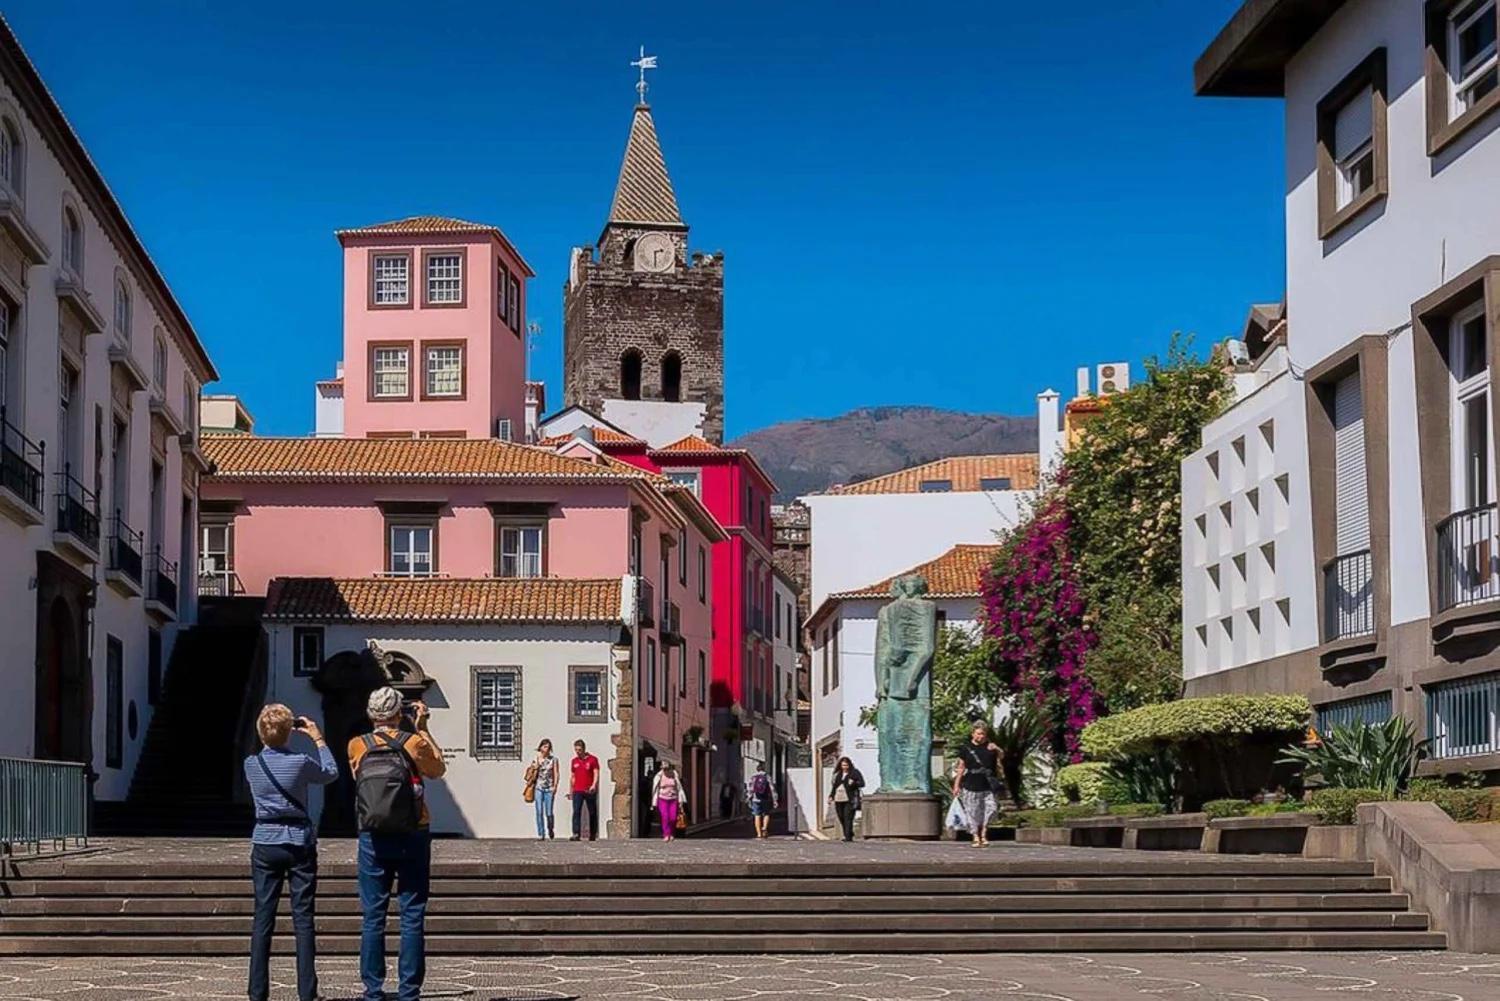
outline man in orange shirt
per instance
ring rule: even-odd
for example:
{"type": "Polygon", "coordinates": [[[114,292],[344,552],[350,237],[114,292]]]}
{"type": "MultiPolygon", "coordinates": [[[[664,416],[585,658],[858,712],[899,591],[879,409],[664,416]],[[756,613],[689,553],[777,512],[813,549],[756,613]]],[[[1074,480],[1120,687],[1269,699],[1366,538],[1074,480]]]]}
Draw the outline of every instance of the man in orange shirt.
{"type": "Polygon", "coordinates": [[[441,778],[446,769],[441,749],[428,728],[430,712],[422,702],[411,703],[415,732],[402,729],[402,696],[394,688],[382,687],[371,694],[366,708],[375,731],[350,741],[349,758],[355,781],[359,824],[358,879],[363,915],[361,943],[361,971],[366,1001],[384,1001],[386,915],[393,886],[398,887],[401,918],[398,1001],[418,1001],[425,976],[425,913],[429,894],[431,855],[430,815],[425,796],[425,780],[441,778]]]}

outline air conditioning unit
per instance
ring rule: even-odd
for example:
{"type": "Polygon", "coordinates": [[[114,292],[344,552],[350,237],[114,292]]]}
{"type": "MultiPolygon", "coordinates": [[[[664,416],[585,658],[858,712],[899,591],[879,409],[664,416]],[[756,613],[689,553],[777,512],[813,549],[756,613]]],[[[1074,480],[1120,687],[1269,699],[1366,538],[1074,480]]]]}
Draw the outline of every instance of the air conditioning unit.
{"type": "Polygon", "coordinates": [[[495,437],[500,440],[509,442],[513,440],[512,421],[510,418],[497,418],[495,426],[495,437]]]}
{"type": "Polygon", "coordinates": [[[1097,368],[1097,393],[1101,396],[1126,391],[1130,384],[1129,366],[1126,362],[1101,364],[1097,368]]]}

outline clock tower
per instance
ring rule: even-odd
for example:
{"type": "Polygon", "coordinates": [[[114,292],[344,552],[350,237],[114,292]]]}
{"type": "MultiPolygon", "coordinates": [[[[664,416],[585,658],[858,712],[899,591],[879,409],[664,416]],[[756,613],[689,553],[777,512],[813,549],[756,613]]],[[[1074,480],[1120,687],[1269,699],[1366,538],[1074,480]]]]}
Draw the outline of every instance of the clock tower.
{"type": "Polygon", "coordinates": [[[574,248],[564,292],[564,404],[582,406],[657,447],[694,433],[717,445],[723,438],[723,255],[688,251],[688,227],[681,216],[648,104],[641,100],[636,106],[608,221],[595,245],[574,248]]]}

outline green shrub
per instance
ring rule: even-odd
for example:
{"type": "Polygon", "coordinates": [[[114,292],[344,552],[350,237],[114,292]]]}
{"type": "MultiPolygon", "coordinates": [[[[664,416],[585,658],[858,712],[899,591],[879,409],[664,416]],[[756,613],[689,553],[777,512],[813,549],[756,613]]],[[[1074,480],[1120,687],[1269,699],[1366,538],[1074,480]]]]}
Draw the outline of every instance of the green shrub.
{"type": "Polygon", "coordinates": [[[1454,820],[1462,823],[1491,821],[1500,817],[1493,791],[1488,789],[1460,788],[1450,788],[1441,783],[1413,782],[1403,796],[1403,800],[1419,802],[1432,802],[1454,820]]]}
{"type": "Polygon", "coordinates": [[[1328,826],[1350,825],[1355,822],[1357,807],[1363,803],[1389,801],[1390,797],[1379,789],[1367,789],[1330,787],[1311,792],[1306,800],[1310,811],[1318,814],[1322,824],[1328,826]]]}
{"type": "Polygon", "coordinates": [[[1131,799],[1118,784],[1110,778],[1110,764],[1103,762],[1085,762],[1063,766],[1056,772],[1055,782],[1058,790],[1069,803],[1095,804],[1101,800],[1105,802],[1124,802],[1131,799]]]}
{"type": "Polygon", "coordinates": [[[1294,695],[1231,695],[1188,699],[1149,705],[1097,720],[1087,726],[1081,736],[1082,748],[1089,757],[1098,760],[1114,760],[1198,740],[1226,737],[1298,732],[1307,724],[1312,709],[1305,697],[1294,695]]]}
{"type": "Polygon", "coordinates": [[[1391,799],[1406,786],[1418,763],[1426,754],[1429,741],[1417,739],[1415,726],[1404,717],[1394,716],[1382,723],[1359,722],[1334,727],[1311,746],[1294,745],[1287,747],[1278,763],[1302,765],[1306,773],[1318,775],[1327,786],[1380,789],[1391,799]]]}
{"type": "Polygon", "coordinates": [[[1176,794],[1180,769],[1176,754],[1171,750],[1163,749],[1148,753],[1134,754],[1109,763],[1106,779],[1121,792],[1120,799],[1127,802],[1169,804],[1173,802],[1176,794]]]}
{"type": "Polygon", "coordinates": [[[1253,804],[1249,800],[1237,799],[1220,799],[1205,802],[1202,807],[1202,811],[1211,820],[1232,817],[1239,817],[1248,815],[1253,804]]]}
{"type": "Polygon", "coordinates": [[[1289,800],[1277,803],[1270,803],[1252,804],[1245,815],[1254,817],[1279,815],[1277,814],[1311,812],[1306,804],[1299,800],[1289,800]]]}
{"type": "MultiPolygon", "coordinates": [[[[1002,814],[992,826],[1021,828],[1059,827],[1066,820],[1098,816],[1099,812],[1093,804],[1080,803],[1045,809],[1020,810],[1002,814]]],[[[1158,816],[1164,812],[1160,804],[1143,804],[1127,803],[1110,806],[1107,812],[1112,815],[1130,818],[1158,816]]]]}

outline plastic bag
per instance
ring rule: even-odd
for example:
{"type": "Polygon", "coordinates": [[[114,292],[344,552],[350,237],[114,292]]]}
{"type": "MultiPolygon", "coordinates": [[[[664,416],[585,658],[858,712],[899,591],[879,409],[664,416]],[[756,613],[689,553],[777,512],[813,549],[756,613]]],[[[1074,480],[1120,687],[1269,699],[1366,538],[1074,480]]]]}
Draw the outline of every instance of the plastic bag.
{"type": "Polygon", "coordinates": [[[970,824],[969,819],[963,808],[961,801],[955,797],[952,801],[946,816],[945,825],[948,829],[956,831],[961,830],[968,831],[970,824]]]}

